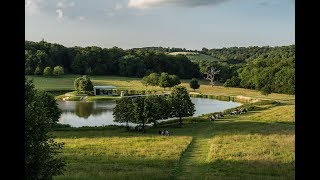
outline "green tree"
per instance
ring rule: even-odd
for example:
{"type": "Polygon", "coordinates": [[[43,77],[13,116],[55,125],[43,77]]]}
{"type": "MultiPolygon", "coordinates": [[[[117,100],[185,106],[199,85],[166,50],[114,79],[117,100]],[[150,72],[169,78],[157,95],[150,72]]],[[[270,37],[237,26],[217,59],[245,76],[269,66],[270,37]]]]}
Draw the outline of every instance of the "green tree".
{"type": "Polygon", "coordinates": [[[171,87],[181,84],[180,78],[176,75],[169,75],[170,79],[170,86],[168,87],[171,87]]]}
{"type": "Polygon", "coordinates": [[[46,76],[51,76],[52,74],[52,68],[50,67],[46,67],[43,72],[43,75],[46,76]]]}
{"type": "Polygon", "coordinates": [[[82,77],[78,77],[80,78],[76,78],[74,81],[74,86],[75,90],[79,92],[80,91],[79,86],[80,80],[82,80],[82,77]]]}
{"type": "Polygon", "coordinates": [[[193,78],[192,79],[189,84],[190,86],[190,88],[194,89],[194,92],[196,88],[197,90],[200,86],[200,85],[197,80],[198,79],[193,78]]]}
{"type": "Polygon", "coordinates": [[[61,151],[63,144],[55,142],[49,132],[52,131],[52,128],[58,121],[61,113],[53,96],[45,92],[40,92],[35,89],[32,81],[25,79],[25,174],[28,179],[52,179],[53,176],[58,175],[62,173],[65,167],[65,161],[57,155],[62,152],[61,151]]]}
{"type": "Polygon", "coordinates": [[[161,73],[159,80],[159,86],[164,88],[164,91],[166,87],[170,87],[171,83],[171,79],[168,73],[163,73],[165,72],[161,73]]]}
{"type": "Polygon", "coordinates": [[[131,98],[129,98],[123,97],[123,98],[116,100],[116,105],[113,111],[113,115],[114,119],[115,122],[124,123],[126,123],[127,130],[129,131],[129,122],[135,122],[133,118],[134,114],[133,113],[133,104],[131,98]]]}
{"type": "Polygon", "coordinates": [[[179,117],[179,126],[183,125],[182,124],[182,117],[186,117],[191,116],[194,114],[195,110],[195,106],[192,102],[189,96],[188,92],[186,88],[182,86],[174,86],[171,93],[171,99],[170,101],[172,109],[172,117],[179,117]]]}
{"type": "Polygon", "coordinates": [[[80,92],[78,91],[84,91],[88,92],[93,91],[93,85],[89,77],[85,75],[81,77],[80,77],[76,79],[75,78],[74,85],[74,86],[76,90],[76,91],[80,92]]]}
{"type": "Polygon", "coordinates": [[[144,110],[143,114],[145,121],[146,122],[150,123],[153,122],[155,127],[157,123],[157,120],[159,120],[161,116],[161,112],[157,111],[159,110],[159,106],[161,106],[161,104],[159,104],[159,102],[156,96],[157,95],[149,95],[151,96],[146,96],[144,99],[144,110]]]}
{"type": "Polygon", "coordinates": [[[149,81],[149,76],[144,76],[141,81],[141,82],[145,87],[146,85],[146,89],[149,84],[150,86],[149,81]]]}
{"type": "Polygon", "coordinates": [[[42,72],[39,66],[37,67],[36,68],[34,72],[35,75],[41,75],[42,73],[42,72]]]}
{"type": "Polygon", "coordinates": [[[240,85],[240,81],[241,81],[237,76],[233,76],[233,77],[227,80],[224,84],[225,87],[238,87],[240,85]]]}
{"type": "Polygon", "coordinates": [[[138,124],[142,124],[143,131],[145,132],[145,126],[148,122],[144,115],[144,97],[138,97],[140,96],[133,98],[132,100],[133,108],[133,112],[134,122],[138,124]]]}
{"type": "Polygon", "coordinates": [[[154,86],[158,86],[159,82],[159,74],[155,73],[151,73],[150,75],[149,73],[149,78],[148,79],[149,85],[154,86]]]}
{"type": "Polygon", "coordinates": [[[64,70],[63,67],[59,66],[55,66],[53,70],[53,75],[58,75],[56,76],[63,75],[64,74],[64,70]]]}

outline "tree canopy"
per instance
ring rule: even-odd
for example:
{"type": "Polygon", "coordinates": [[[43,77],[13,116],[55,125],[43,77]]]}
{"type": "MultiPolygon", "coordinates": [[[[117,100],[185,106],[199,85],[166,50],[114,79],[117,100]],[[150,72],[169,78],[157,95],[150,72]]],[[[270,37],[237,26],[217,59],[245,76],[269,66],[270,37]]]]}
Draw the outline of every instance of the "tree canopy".
{"type": "Polygon", "coordinates": [[[182,117],[186,117],[191,116],[194,114],[195,110],[195,106],[192,102],[188,93],[187,89],[183,86],[176,86],[174,87],[173,87],[170,98],[171,98],[172,117],[178,117],[180,121],[180,126],[182,123],[182,117]]]}
{"type": "Polygon", "coordinates": [[[193,78],[192,79],[189,84],[190,86],[190,88],[194,89],[194,92],[196,88],[197,90],[200,86],[200,85],[197,80],[198,79],[193,78]]]}
{"type": "Polygon", "coordinates": [[[85,75],[83,76],[78,78],[74,80],[74,86],[76,91],[93,91],[93,85],[89,77],[85,75]]]}
{"type": "Polygon", "coordinates": [[[34,87],[32,81],[25,79],[25,172],[27,179],[51,179],[53,176],[61,174],[63,172],[65,165],[65,161],[61,157],[57,156],[61,151],[63,144],[55,142],[49,132],[52,131],[53,126],[58,122],[61,112],[53,96],[43,91],[37,91],[34,87]]]}

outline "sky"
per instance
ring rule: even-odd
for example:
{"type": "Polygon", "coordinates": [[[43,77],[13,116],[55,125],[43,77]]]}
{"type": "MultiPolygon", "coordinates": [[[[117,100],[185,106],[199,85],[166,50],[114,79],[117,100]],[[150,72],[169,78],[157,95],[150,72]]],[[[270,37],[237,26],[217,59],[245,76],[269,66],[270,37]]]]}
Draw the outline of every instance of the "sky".
{"type": "Polygon", "coordinates": [[[48,42],[61,44],[67,47],[80,46],[98,46],[104,48],[110,48],[116,46],[125,49],[140,47],[150,47],[155,46],[184,48],[201,50],[204,46],[209,49],[227,47],[270,46],[279,46],[295,44],[295,0],[289,0],[25,0],[25,40],[38,42],[43,39],[48,42]]]}

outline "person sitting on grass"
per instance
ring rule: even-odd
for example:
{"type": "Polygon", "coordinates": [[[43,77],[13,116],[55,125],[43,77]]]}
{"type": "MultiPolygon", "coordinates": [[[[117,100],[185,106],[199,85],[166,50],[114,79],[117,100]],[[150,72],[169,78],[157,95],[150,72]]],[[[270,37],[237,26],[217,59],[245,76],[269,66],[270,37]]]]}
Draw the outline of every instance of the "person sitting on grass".
{"type": "Polygon", "coordinates": [[[169,135],[169,131],[168,130],[164,130],[164,135],[170,136],[169,135]]]}

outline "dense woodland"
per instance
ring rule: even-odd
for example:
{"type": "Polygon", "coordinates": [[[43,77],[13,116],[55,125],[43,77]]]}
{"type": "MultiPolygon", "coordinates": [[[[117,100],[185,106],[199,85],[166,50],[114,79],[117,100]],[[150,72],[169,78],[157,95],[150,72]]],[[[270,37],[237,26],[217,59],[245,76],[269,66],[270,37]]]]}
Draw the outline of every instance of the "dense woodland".
{"type": "Polygon", "coordinates": [[[176,75],[180,78],[185,79],[197,78],[201,79],[205,77],[208,69],[213,66],[221,71],[217,76],[217,80],[229,87],[239,87],[259,90],[266,94],[273,92],[291,94],[295,94],[295,45],[276,47],[271,47],[267,46],[263,47],[235,47],[216,49],[208,49],[203,47],[201,51],[193,50],[187,50],[184,48],[173,48],[155,47],[135,48],[126,50],[116,47],[108,48],[94,47],[65,47],[59,44],[50,43],[43,41],[37,42],[25,41],[25,73],[28,75],[34,75],[36,70],[41,71],[48,67],[62,66],[65,74],[98,75],[114,75],[132,77],[142,77],[151,73],[160,73],[164,72],[176,75]],[[220,59],[217,61],[191,61],[186,55],[169,55],[168,52],[179,52],[184,51],[195,52],[208,55],[220,59]]]}

